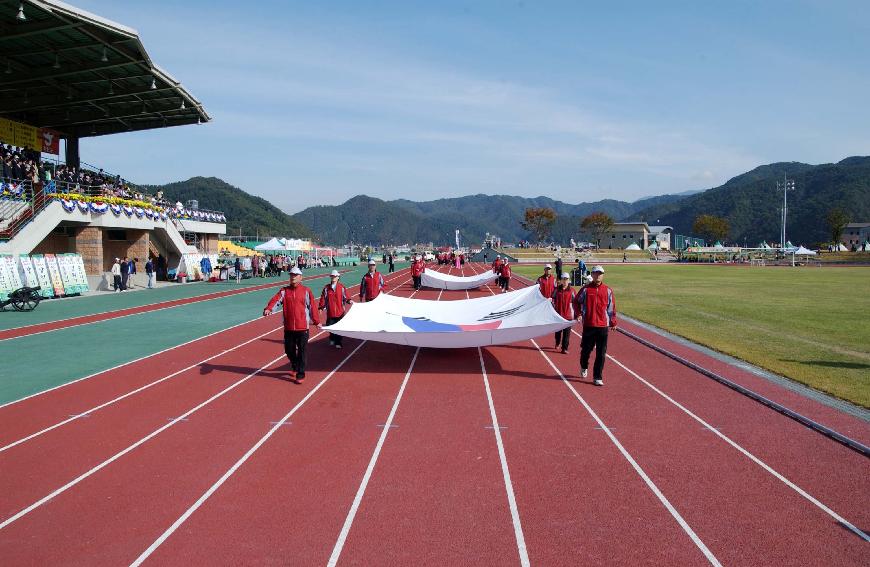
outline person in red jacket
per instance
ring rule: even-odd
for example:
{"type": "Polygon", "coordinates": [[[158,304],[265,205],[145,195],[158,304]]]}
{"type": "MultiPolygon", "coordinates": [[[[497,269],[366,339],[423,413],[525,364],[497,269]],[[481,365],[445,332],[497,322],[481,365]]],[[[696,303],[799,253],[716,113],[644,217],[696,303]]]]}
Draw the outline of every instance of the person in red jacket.
{"type": "MultiPolygon", "coordinates": [[[[560,316],[570,321],[574,321],[574,306],[576,299],[576,295],[574,290],[570,285],[570,275],[563,271],[559,286],[555,288],[551,296],[553,301],[553,307],[560,316]]],[[[568,352],[571,327],[555,332],[555,349],[561,348],[562,353],[568,352]]]]}
{"type": "MultiPolygon", "coordinates": [[[[345,314],[345,306],[354,303],[349,298],[345,286],[339,282],[340,275],[337,270],[333,270],[330,275],[330,283],[324,286],[320,299],[318,308],[321,310],[326,310],[326,326],[331,325],[342,319],[345,314]]],[[[334,346],[338,349],[342,349],[342,336],[336,334],[330,333],[330,344],[334,346]]]]}
{"type": "Polygon", "coordinates": [[[309,337],[309,325],[314,324],[320,329],[320,325],[313,294],[308,287],[301,285],[302,273],[298,267],[293,267],[290,271],[290,284],[283,287],[270,300],[263,312],[263,316],[268,316],[278,304],[282,304],[284,328],[284,338],[285,352],[295,373],[295,382],[300,383],[304,380],[306,363],[306,348],[309,337]]]}
{"type": "Polygon", "coordinates": [[[377,272],[375,260],[369,260],[368,265],[369,270],[363,277],[360,284],[359,297],[361,301],[366,302],[374,300],[385,288],[385,283],[381,274],[377,272]]]}
{"type": "Polygon", "coordinates": [[[412,264],[411,268],[413,284],[414,289],[417,290],[421,289],[422,283],[421,285],[422,275],[425,271],[425,265],[421,257],[418,255],[415,260],[412,264]]]}
{"type": "Polygon", "coordinates": [[[617,327],[617,316],[614,298],[612,289],[603,283],[604,268],[600,266],[594,266],[591,275],[592,280],[577,296],[575,310],[577,314],[577,320],[582,322],[583,328],[582,332],[580,365],[582,377],[587,377],[589,360],[592,349],[596,349],[596,356],[593,371],[594,385],[603,387],[603,370],[606,354],[609,329],[617,327]]]}
{"type": "Polygon", "coordinates": [[[506,258],[501,268],[501,277],[503,293],[507,292],[509,288],[510,280],[512,273],[511,268],[506,258]]]}
{"type": "Polygon", "coordinates": [[[546,264],[544,270],[544,274],[537,279],[537,282],[540,288],[542,295],[547,298],[551,298],[556,287],[557,283],[551,272],[552,267],[550,264],[546,264]]]}

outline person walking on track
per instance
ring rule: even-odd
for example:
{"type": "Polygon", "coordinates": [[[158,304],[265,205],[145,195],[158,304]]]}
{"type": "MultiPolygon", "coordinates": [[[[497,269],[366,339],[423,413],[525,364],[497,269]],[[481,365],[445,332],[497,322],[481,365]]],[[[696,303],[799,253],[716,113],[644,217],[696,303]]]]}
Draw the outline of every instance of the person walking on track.
{"type": "Polygon", "coordinates": [[[537,279],[538,284],[542,295],[547,298],[551,298],[558,282],[557,283],[551,272],[552,267],[550,264],[546,264],[544,270],[544,274],[537,279]]]}
{"type": "Polygon", "coordinates": [[[285,352],[291,363],[292,369],[295,374],[294,380],[297,384],[304,382],[306,365],[306,348],[309,337],[309,326],[313,324],[320,328],[319,320],[314,297],[310,289],[302,284],[302,271],[297,267],[293,267],[290,271],[290,280],[289,285],[282,287],[270,300],[263,312],[263,316],[268,316],[280,303],[282,307],[284,327],[284,340],[285,352]]]}
{"type": "Polygon", "coordinates": [[[383,277],[377,270],[375,261],[371,259],[368,262],[368,272],[363,277],[360,284],[359,297],[361,301],[366,302],[374,300],[385,288],[385,283],[383,277]]]}
{"type": "Polygon", "coordinates": [[[420,290],[422,286],[421,282],[423,274],[425,270],[425,266],[424,262],[419,254],[412,263],[411,270],[414,290],[420,290]]]}
{"type": "Polygon", "coordinates": [[[503,293],[505,293],[509,290],[510,280],[512,273],[511,268],[507,259],[506,258],[501,268],[501,278],[503,293]]]}
{"type": "Polygon", "coordinates": [[[595,386],[603,386],[603,371],[606,355],[609,329],[617,327],[617,316],[614,298],[612,289],[603,284],[604,268],[598,265],[593,268],[591,273],[592,281],[582,289],[577,296],[575,308],[577,318],[582,324],[581,355],[580,360],[581,376],[585,378],[588,374],[588,365],[591,352],[593,348],[597,351],[593,371],[593,378],[595,386]]]}
{"type": "MultiPolygon", "coordinates": [[[[576,299],[576,295],[574,290],[570,283],[570,276],[567,272],[563,272],[559,284],[552,293],[553,307],[560,316],[570,321],[574,321],[574,306],[576,299]]],[[[570,335],[572,330],[571,327],[555,332],[555,349],[560,349],[563,354],[568,352],[570,335]]]]}
{"type": "MultiPolygon", "coordinates": [[[[331,325],[341,320],[345,314],[345,306],[354,303],[348,296],[345,286],[339,282],[340,275],[337,270],[333,270],[330,274],[330,283],[324,286],[319,303],[319,310],[326,309],[326,326],[331,325]]],[[[330,344],[334,346],[338,349],[342,349],[342,336],[330,333],[330,344]]]]}

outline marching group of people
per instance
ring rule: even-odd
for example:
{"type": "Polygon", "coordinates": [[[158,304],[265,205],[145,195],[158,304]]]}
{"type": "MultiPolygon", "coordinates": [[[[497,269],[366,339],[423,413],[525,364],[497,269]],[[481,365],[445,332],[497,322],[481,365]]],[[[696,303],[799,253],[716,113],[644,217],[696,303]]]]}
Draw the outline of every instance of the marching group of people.
{"type": "MultiPolygon", "coordinates": [[[[580,361],[581,377],[587,378],[592,350],[597,351],[593,368],[593,384],[603,387],[603,371],[606,355],[609,330],[617,326],[617,317],[613,292],[603,281],[605,269],[596,265],[579,289],[572,288],[569,273],[561,270],[561,260],[557,264],[557,278],[552,273],[553,266],[547,264],[536,282],[544,296],[550,298],[554,309],[564,319],[581,322],[582,327],[580,361]]],[[[326,310],[326,325],[333,325],[342,319],[353,302],[347,289],[340,281],[341,274],[335,269],[330,273],[330,282],[323,287],[319,301],[315,302],[313,291],[302,284],[302,270],[296,265],[290,269],[290,282],[274,295],[263,310],[263,316],[267,316],[280,306],[283,314],[285,353],[290,361],[293,373],[292,380],[300,384],[305,380],[306,350],[311,325],[321,328],[318,310],[326,310]]],[[[386,289],[386,283],[374,260],[368,260],[368,272],[362,276],[357,298],[361,302],[373,301],[386,289]]],[[[491,266],[504,293],[508,290],[512,273],[509,260],[498,255],[491,266]]],[[[422,276],[426,268],[422,257],[416,255],[410,266],[414,290],[420,290],[422,276]]],[[[568,353],[572,328],[568,327],[555,333],[555,349],[568,353]]],[[[330,332],[329,344],[338,349],[342,349],[342,336],[330,332]]]]}

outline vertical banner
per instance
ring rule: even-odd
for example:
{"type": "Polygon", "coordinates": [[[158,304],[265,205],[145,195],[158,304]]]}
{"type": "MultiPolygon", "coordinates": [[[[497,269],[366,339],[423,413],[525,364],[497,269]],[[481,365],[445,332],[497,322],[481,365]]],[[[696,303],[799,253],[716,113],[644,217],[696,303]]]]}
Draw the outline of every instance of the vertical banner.
{"type": "Polygon", "coordinates": [[[21,287],[16,266],[12,255],[0,255],[0,300],[6,300],[10,292],[21,287]]]}
{"type": "Polygon", "coordinates": [[[60,296],[65,295],[65,291],[62,278],[59,269],[56,257],[52,254],[46,254],[44,256],[52,286],[55,296],[60,296]]]}
{"type": "Polygon", "coordinates": [[[75,275],[75,279],[79,289],[79,293],[86,293],[90,291],[82,256],[79,254],[70,254],[73,272],[75,275]]]}
{"type": "Polygon", "coordinates": [[[19,271],[23,285],[30,287],[36,287],[40,286],[33,263],[28,255],[22,255],[19,256],[19,271]]]}
{"type": "Polygon", "coordinates": [[[38,284],[41,288],[40,293],[43,297],[49,298],[54,297],[54,288],[48,269],[46,261],[44,256],[40,254],[35,254],[30,259],[37,277],[38,284]]]}
{"type": "Polygon", "coordinates": [[[56,256],[66,295],[78,294],[82,292],[74,270],[74,261],[71,254],[62,254],[56,256]]]}

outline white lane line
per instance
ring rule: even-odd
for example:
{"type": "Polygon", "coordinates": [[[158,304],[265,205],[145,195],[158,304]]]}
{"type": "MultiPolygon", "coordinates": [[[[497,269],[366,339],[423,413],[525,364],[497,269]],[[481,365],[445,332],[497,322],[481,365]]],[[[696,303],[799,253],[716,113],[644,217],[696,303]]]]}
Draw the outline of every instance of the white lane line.
{"type": "MultiPolygon", "coordinates": [[[[188,417],[200,409],[234,389],[266,368],[274,364],[283,358],[283,354],[261,367],[257,370],[234,383],[186,412],[165,425],[155,430],[151,433],[87,471],[48,495],[20,511],[0,524],[0,530],[69,489],[97,472],[174,425],[183,419],[188,417]]],[[[325,333],[320,331],[314,338],[325,333]]]]}
{"type": "Polygon", "coordinates": [[[93,377],[113,371],[146,359],[152,357],[186,346],[199,341],[203,341],[209,338],[261,319],[262,315],[257,317],[194,339],[167,348],[117,365],[65,383],[26,396],[16,400],[10,401],[0,405],[0,409],[55,390],[62,388],[93,377]]]}
{"type": "Polygon", "coordinates": [[[192,505],[131,564],[132,567],[140,565],[195,512],[213,494],[279,429],[287,421],[367,342],[363,341],[353,350],[301,400],[254,445],[231,467],[192,505]]]}
{"type": "Polygon", "coordinates": [[[68,419],[59,422],[18,440],[4,446],[0,448],[0,453],[62,426],[82,417],[89,417],[92,413],[143,391],[179,375],[198,366],[225,354],[234,351],[283,328],[282,325],[237,345],[202,360],[138,388],[75,415],[70,415],[68,419]]]}
{"type": "Polygon", "coordinates": [[[348,535],[380,453],[387,436],[391,429],[391,425],[416,361],[421,347],[417,347],[393,405],[389,414],[364,475],[330,557],[328,561],[328,566],[332,567],[336,565],[348,535]]]}
{"type": "MultiPolygon", "coordinates": [[[[259,284],[247,290],[240,289],[235,293],[228,293],[224,291],[218,291],[190,298],[181,298],[173,300],[165,300],[166,303],[195,299],[196,300],[174,305],[169,305],[151,310],[135,312],[95,321],[89,321],[57,328],[44,330],[13,337],[0,338],[0,342],[30,337],[42,334],[74,328],[85,325],[95,324],[122,319],[129,317],[147,314],[213,300],[227,298],[265,290],[281,285],[280,281],[275,284],[259,284]],[[216,297],[208,297],[214,295],[216,297]]],[[[59,320],[64,321],[106,314],[113,311],[107,311],[94,314],[83,315],[59,320]]],[[[4,331],[21,329],[33,326],[57,322],[56,320],[12,329],[5,329],[4,331]]],[[[327,274],[312,276],[303,280],[318,279],[329,276],[327,274]]],[[[121,310],[141,308],[149,306],[145,305],[123,308],[121,310]]]]}
{"type": "Polygon", "coordinates": [[[479,358],[492,421],[492,426],[495,436],[511,515],[513,523],[516,542],[521,564],[524,567],[529,567],[530,563],[512,483],[507,462],[499,424],[496,413],[481,348],[477,347],[479,358]]]}
{"type": "Polygon", "coordinates": [[[630,454],[584,399],[535,341],[531,339],[532,343],[554,371],[558,374],[563,382],[598,424],[621,453],[682,528],[712,565],[721,567],[721,564],[699,537],[630,454]]]}
{"type": "Polygon", "coordinates": [[[695,420],[728,444],[796,492],[845,527],[865,541],[870,542],[870,536],[811,495],[724,434],[720,431],[636,373],[611,355],[606,356],[632,376],[644,384],[695,420]]]}

